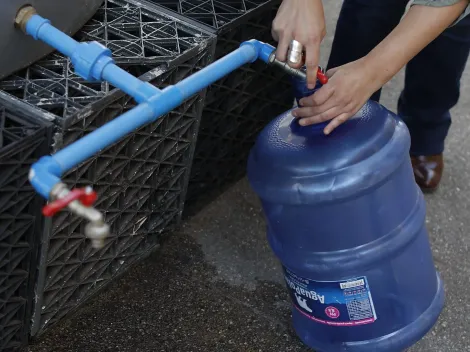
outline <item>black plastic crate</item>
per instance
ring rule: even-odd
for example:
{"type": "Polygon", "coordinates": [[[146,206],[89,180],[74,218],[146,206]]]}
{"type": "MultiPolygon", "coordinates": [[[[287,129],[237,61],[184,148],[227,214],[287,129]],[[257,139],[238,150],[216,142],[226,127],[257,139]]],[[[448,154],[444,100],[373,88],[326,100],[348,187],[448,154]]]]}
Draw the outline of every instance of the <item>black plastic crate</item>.
{"type": "Polygon", "coordinates": [[[75,37],[78,41],[98,41],[110,49],[118,63],[128,64],[143,64],[168,63],[188,50],[193,48],[207,39],[207,34],[173,16],[168,16],[137,1],[127,0],[106,0],[104,5],[96,14],[82,29],[75,37]]]}
{"type": "MultiPolygon", "coordinates": [[[[292,107],[294,98],[292,92],[289,77],[277,69],[258,61],[250,65],[246,65],[212,85],[208,88],[194,159],[185,208],[185,216],[193,215],[231,185],[245,175],[247,157],[256,137],[262,128],[273,118],[292,107]]],[[[217,34],[217,40],[215,60],[238,48],[243,41],[255,39],[277,46],[276,42],[272,39],[271,32],[272,23],[279,7],[281,0],[155,0],[146,0],[162,12],[176,14],[187,22],[206,28],[217,34]]]]}
{"type": "Polygon", "coordinates": [[[273,1],[265,0],[146,0],[149,2],[157,5],[163,8],[181,15],[188,19],[200,24],[211,28],[219,32],[246,22],[248,17],[257,15],[257,11],[262,5],[271,3],[273,1]]]}
{"type": "MultiPolygon", "coordinates": [[[[111,225],[112,234],[102,250],[93,250],[84,235],[84,222],[67,212],[60,213],[46,222],[38,269],[37,297],[33,318],[32,335],[38,335],[70,313],[132,264],[149,253],[159,245],[162,233],[169,231],[180,222],[205,94],[201,92],[155,122],[124,138],[70,172],[63,178],[70,187],[92,185],[98,194],[97,208],[105,214],[106,221],[111,225]]],[[[134,1],[107,0],[103,7],[75,38],[82,40],[99,40],[113,50],[121,67],[160,88],[176,83],[210,63],[213,58],[215,35],[134,1]],[[134,56],[140,49],[143,57],[134,56]],[[153,27],[151,32],[144,30],[153,27]]],[[[105,83],[87,82],[73,73],[70,61],[62,55],[55,53],[0,83],[0,88],[36,108],[44,119],[54,120],[55,129],[51,151],[57,151],[135,106],[133,99],[105,83]]]]}
{"type": "MultiPolygon", "coordinates": [[[[192,215],[238,180],[245,175],[248,155],[260,130],[275,117],[292,107],[294,101],[289,77],[274,67],[269,67],[260,60],[252,64],[244,66],[209,87],[207,92],[188,190],[185,215],[192,215]]],[[[256,16],[252,16],[240,26],[231,28],[218,35],[215,60],[238,48],[241,42],[252,39],[257,39],[275,46],[276,45],[271,36],[271,24],[277,11],[278,1],[261,6],[262,12],[256,16]]]]}
{"type": "Polygon", "coordinates": [[[5,94],[0,93],[0,351],[15,351],[26,344],[28,339],[29,325],[34,294],[35,264],[37,257],[42,220],[41,206],[45,203],[36,193],[28,181],[29,167],[41,156],[47,154],[50,141],[50,126],[30,118],[21,105],[11,104],[5,94]]]}
{"type": "MultiPolygon", "coordinates": [[[[138,260],[144,257],[160,244],[162,233],[173,229],[180,223],[204,96],[198,95],[188,100],[182,105],[153,123],[142,128],[113,145],[67,174],[63,179],[69,186],[76,187],[92,185],[98,194],[97,208],[105,214],[105,220],[111,227],[111,235],[106,241],[105,248],[93,251],[89,241],[83,236],[85,222],[67,212],[56,215],[46,229],[47,242],[42,251],[38,288],[42,294],[36,306],[36,315],[33,324],[33,333],[38,334],[66,315],[138,260]]],[[[57,149],[72,142],[135,106],[134,101],[125,95],[110,104],[98,113],[63,129],[63,135],[56,134],[57,149]]],[[[186,75],[195,71],[206,64],[207,56],[203,52],[195,57],[162,74],[151,82],[160,88],[177,82],[186,75]]]]}

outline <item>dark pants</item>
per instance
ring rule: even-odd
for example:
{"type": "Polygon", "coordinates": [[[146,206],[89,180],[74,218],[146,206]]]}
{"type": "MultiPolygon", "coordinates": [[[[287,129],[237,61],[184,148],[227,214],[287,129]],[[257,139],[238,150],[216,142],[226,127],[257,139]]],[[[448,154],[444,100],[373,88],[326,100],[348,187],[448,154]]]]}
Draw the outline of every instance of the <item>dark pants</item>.
{"type": "MultiPolygon", "coordinates": [[[[430,155],[442,153],[444,149],[444,144],[451,122],[450,109],[457,103],[460,93],[460,80],[469,55],[470,45],[470,16],[467,16],[456,25],[449,28],[408,63],[406,68],[405,85],[398,102],[398,112],[409,128],[412,140],[410,153],[414,155],[430,155]]],[[[337,26],[328,68],[336,67],[358,59],[366,55],[397,26],[405,10],[407,1],[401,0],[344,0],[337,26]]],[[[370,98],[376,101],[380,100],[380,90],[370,98]]]]}

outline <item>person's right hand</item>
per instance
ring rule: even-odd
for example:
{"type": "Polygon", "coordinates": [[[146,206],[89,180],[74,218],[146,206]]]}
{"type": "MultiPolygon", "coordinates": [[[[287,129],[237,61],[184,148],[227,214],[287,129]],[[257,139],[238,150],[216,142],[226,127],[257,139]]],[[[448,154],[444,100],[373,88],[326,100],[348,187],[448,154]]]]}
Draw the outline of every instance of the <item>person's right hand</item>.
{"type": "MultiPolygon", "coordinates": [[[[278,46],[276,50],[276,58],[283,62],[287,61],[287,54],[291,41],[295,40],[302,44],[305,50],[305,63],[307,70],[307,80],[308,88],[312,90],[315,86],[320,52],[320,45],[326,33],[323,5],[321,0],[283,0],[280,6],[272,25],[272,37],[278,42],[278,46]]],[[[302,67],[304,62],[296,63],[287,62],[292,68],[298,68],[302,67]]]]}

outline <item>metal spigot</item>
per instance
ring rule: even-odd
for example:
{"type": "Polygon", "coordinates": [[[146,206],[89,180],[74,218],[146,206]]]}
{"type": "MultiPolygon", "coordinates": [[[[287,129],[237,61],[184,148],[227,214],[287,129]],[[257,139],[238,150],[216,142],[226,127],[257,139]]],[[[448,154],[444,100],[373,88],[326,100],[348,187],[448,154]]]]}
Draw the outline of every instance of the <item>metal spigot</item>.
{"type": "MultiPolygon", "coordinates": [[[[298,78],[302,80],[306,80],[307,76],[305,71],[301,69],[296,69],[289,66],[288,63],[280,61],[276,59],[275,50],[270,55],[268,60],[268,64],[275,66],[279,68],[285,72],[290,75],[298,78]]],[[[328,78],[325,74],[323,68],[319,66],[317,73],[317,77],[321,84],[325,84],[328,82],[328,78]]]]}
{"type": "Polygon", "coordinates": [[[43,208],[43,215],[50,217],[66,207],[74,214],[88,220],[88,223],[85,227],[85,234],[87,238],[91,240],[92,247],[96,249],[100,249],[104,247],[104,240],[110,235],[110,229],[109,225],[105,223],[102,213],[91,206],[95,201],[97,197],[96,192],[93,191],[91,187],[88,187],[80,189],[69,190],[64,183],[60,183],[55,185],[50,194],[51,202],[43,208]]]}

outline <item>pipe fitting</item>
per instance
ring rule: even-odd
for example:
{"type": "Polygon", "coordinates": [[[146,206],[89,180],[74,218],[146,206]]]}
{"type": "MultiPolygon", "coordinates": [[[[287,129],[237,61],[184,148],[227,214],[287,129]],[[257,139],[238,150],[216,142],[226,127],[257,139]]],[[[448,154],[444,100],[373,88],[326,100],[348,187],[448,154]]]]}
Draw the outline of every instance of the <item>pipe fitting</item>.
{"type": "MultiPolygon", "coordinates": [[[[83,205],[79,200],[74,200],[67,205],[67,208],[74,214],[88,221],[87,225],[85,227],[85,236],[91,240],[92,247],[96,249],[104,248],[105,240],[110,234],[110,226],[104,222],[104,218],[103,214],[93,207],[83,205]]],[[[50,194],[51,201],[57,200],[65,197],[71,192],[64,183],[58,183],[53,188],[50,194]]],[[[92,192],[91,187],[88,192],[92,192]]]]}
{"type": "Polygon", "coordinates": [[[62,173],[62,167],[53,157],[49,156],[43,156],[36,162],[32,165],[29,174],[29,180],[38,193],[40,193],[45,199],[49,199],[50,194],[52,190],[60,181],[60,177],[62,173]]]}
{"type": "Polygon", "coordinates": [[[37,14],[36,10],[30,5],[26,5],[19,9],[19,10],[15,18],[15,26],[20,29],[25,33],[26,33],[26,25],[31,18],[33,16],[37,14]]]}
{"type": "Polygon", "coordinates": [[[103,222],[99,223],[93,222],[89,222],[85,227],[85,234],[88,239],[90,239],[92,247],[95,249],[99,249],[103,248],[105,244],[105,239],[110,235],[110,229],[109,225],[103,222]]]}
{"type": "Polygon", "coordinates": [[[265,62],[266,64],[268,61],[269,56],[275,49],[275,48],[269,44],[260,41],[255,39],[250,39],[252,40],[245,41],[240,44],[240,47],[246,46],[250,46],[251,47],[255,50],[255,54],[250,60],[250,62],[254,62],[259,59],[265,62]]]}
{"type": "Polygon", "coordinates": [[[90,81],[100,81],[102,76],[102,72],[107,65],[114,63],[111,51],[103,45],[97,42],[91,42],[87,43],[81,43],[77,45],[71,57],[71,60],[76,73],[83,78],[90,81]]]}
{"type": "Polygon", "coordinates": [[[286,63],[287,62],[282,62],[277,59],[276,58],[275,52],[272,52],[269,56],[268,60],[268,64],[271,65],[275,66],[279,68],[283,71],[292,76],[298,78],[302,80],[306,80],[307,77],[305,72],[299,69],[297,69],[293,68],[286,63]]]}

